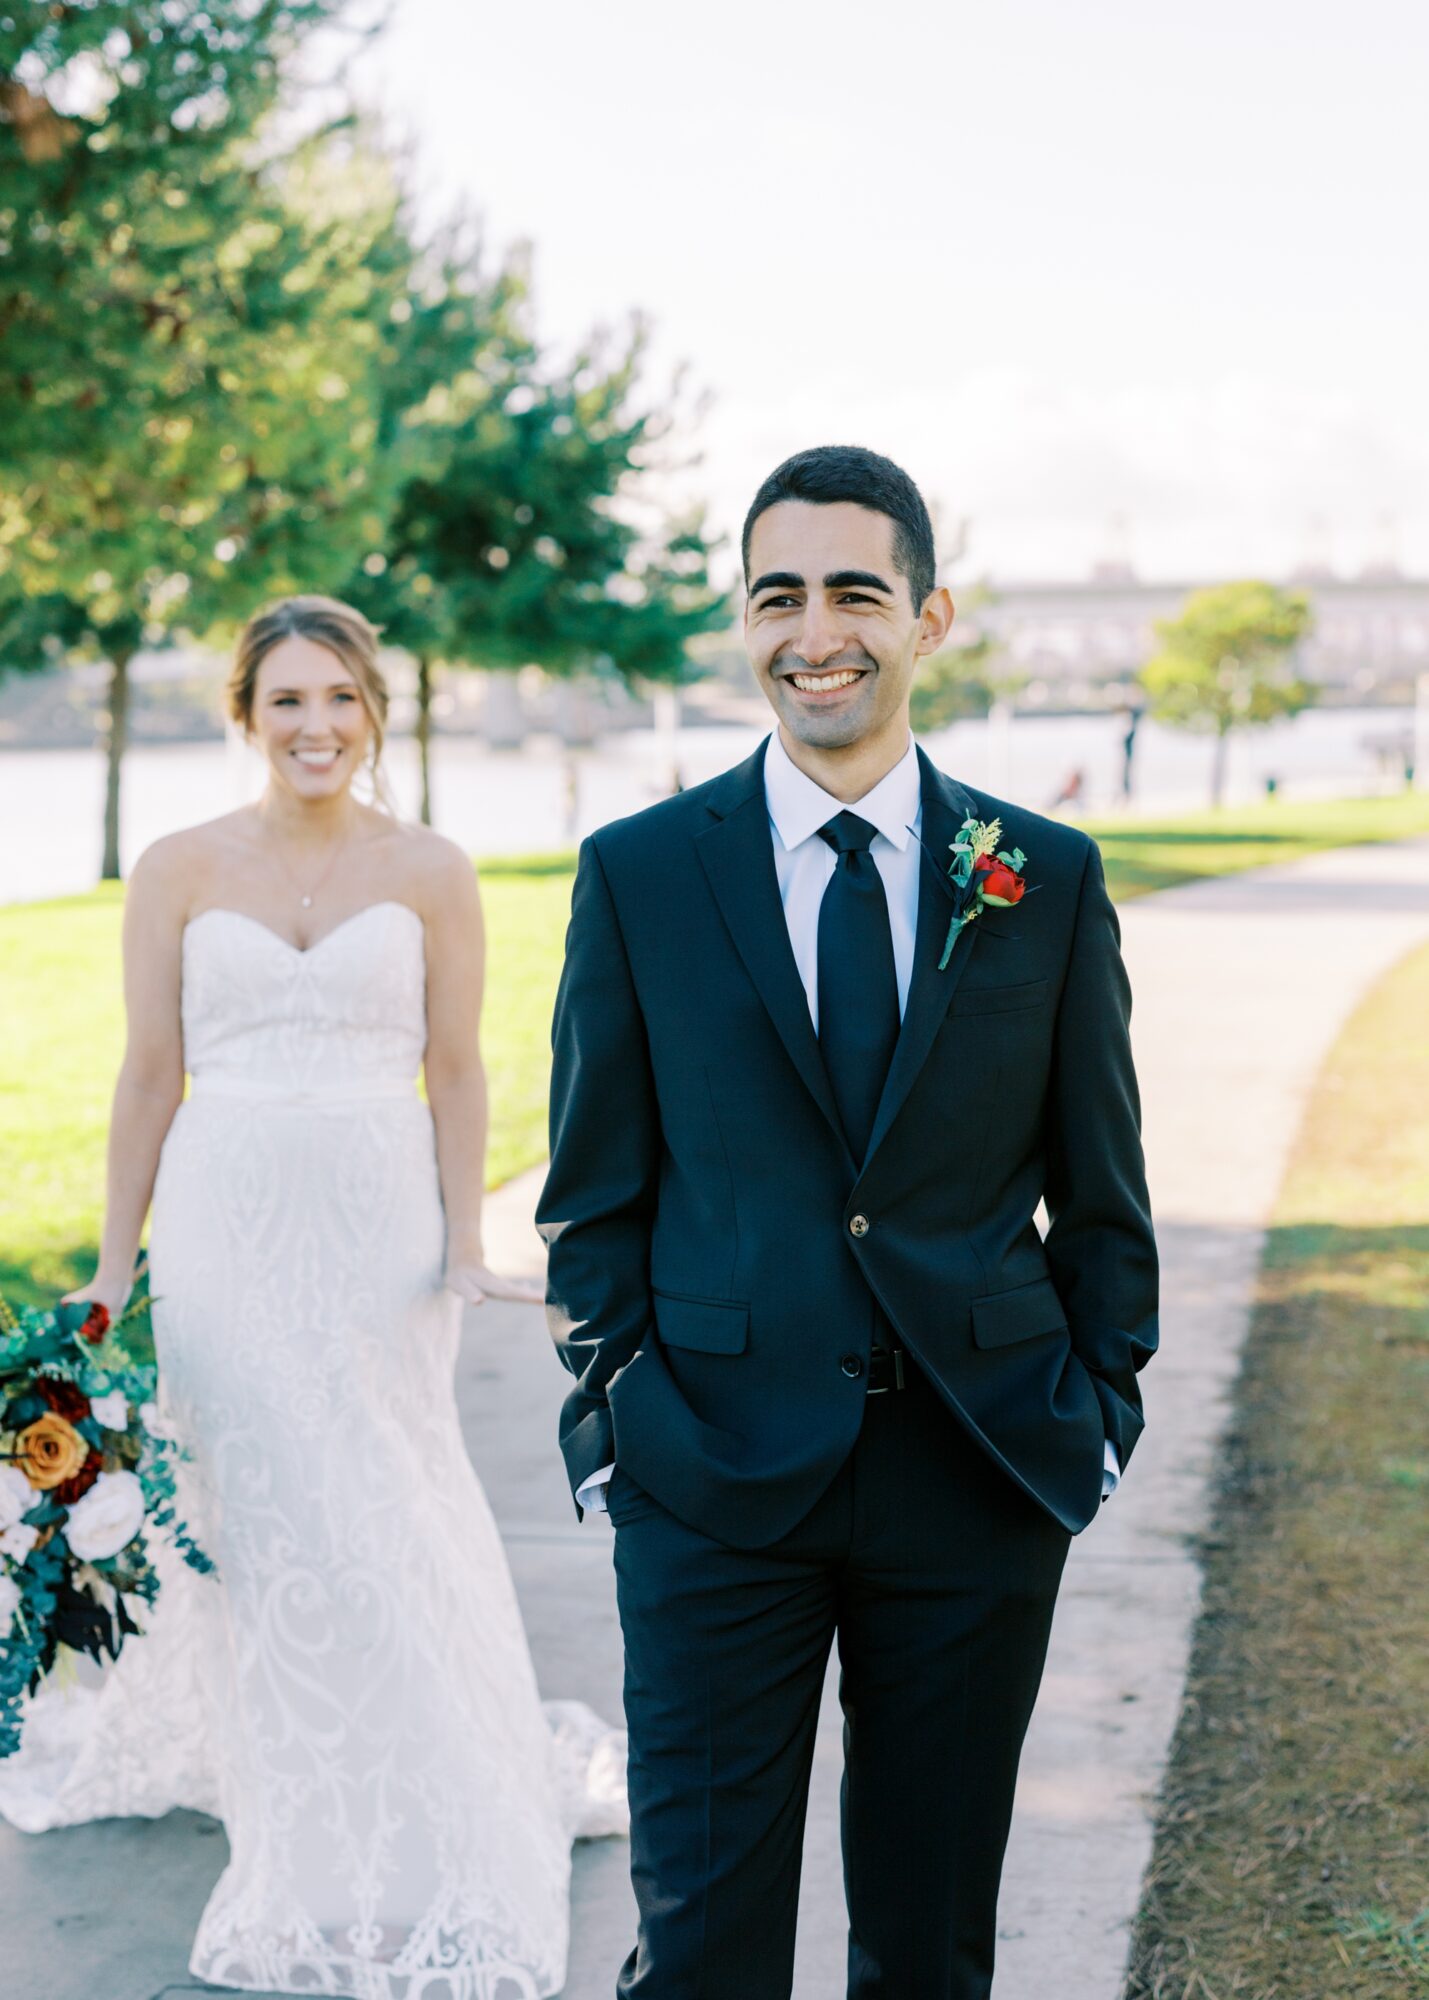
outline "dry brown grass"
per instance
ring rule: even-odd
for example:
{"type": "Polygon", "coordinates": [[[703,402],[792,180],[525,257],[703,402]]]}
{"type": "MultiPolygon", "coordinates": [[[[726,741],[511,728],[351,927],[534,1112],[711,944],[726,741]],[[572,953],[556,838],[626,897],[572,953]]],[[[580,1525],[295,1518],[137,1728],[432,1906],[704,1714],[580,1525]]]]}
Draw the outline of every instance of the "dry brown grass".
{"type": "Polygon", "coordinates": [[[1268,1248],[1206,1560],[1204,1602],[1134,1945],[1125,2000],[1391,2000],[1429,1992],[1429,1282],[1429,951],[1418,952],[1383,983],[1348,1025],[1317,1086],[1285,1185],[1268,1248]]]}

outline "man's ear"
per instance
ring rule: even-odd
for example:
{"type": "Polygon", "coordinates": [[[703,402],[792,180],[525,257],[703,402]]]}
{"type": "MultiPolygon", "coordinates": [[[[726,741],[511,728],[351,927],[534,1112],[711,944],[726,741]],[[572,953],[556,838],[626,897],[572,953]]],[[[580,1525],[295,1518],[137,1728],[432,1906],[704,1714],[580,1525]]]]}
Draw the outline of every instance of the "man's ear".
{"type": "Polygon", "coordinates": [[[954,621],[955,607],[947,587],[938,587],[928,595],[923,604],[920,620],[920,628],[915,650],[917,656],[922,657],[935,653],[942,648],[954,621]]]}

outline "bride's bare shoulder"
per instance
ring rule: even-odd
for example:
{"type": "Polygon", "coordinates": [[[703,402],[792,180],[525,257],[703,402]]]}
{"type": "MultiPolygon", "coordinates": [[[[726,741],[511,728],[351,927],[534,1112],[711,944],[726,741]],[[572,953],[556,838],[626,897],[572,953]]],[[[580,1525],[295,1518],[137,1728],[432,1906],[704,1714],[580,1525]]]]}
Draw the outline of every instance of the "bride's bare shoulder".
{"type": "Polygon", "coordinates": [[[476,898],[476,876],[471,856],[454,841],[424,826],[393,824],[387,838],[389,873],[401,896],[427,918],[451,910],[453,896],[476,898]]]}
{"type": "Polygon", "coordinates": [[[186,904],[216,868],[240,853],[251,839],[252,808],[243,808],[161,837],[144,850],[130,875],[129,892],[162,896],[186,904]]]}

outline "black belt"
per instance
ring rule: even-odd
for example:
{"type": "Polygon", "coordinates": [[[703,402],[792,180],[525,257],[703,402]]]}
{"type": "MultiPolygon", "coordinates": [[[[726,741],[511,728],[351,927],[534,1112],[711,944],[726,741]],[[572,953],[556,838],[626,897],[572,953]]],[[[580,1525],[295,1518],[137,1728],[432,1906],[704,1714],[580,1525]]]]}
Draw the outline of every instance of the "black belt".
{"type": "Polygon", "coordinates": [[[871,1395],[883,1393],[893,1389],[901,1390],[906,1386],[905,1363],[905,1351],[901,1348],[890,1349],[874,1348],[870,1353],[867,1393],[871,1395]]]}

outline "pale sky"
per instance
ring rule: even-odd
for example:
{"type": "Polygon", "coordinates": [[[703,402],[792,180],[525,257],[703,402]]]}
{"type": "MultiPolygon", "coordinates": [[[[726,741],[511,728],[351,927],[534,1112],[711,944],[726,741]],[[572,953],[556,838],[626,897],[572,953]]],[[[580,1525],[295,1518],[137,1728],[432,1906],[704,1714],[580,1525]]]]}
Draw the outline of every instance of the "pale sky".
{"type": "Polygon", "coordinates": [[[685,478],[732,536],[755,484],[787,452],[815,442],[865,442],[905,463],[945,521],[971,520],[968,573],[1077,575],[1102,554],[1126,555],[1148,576],[1278,573],[1311,556],[1348,570],[1386,555],[1429,572],[1429,117],[1429,10],[1416,0],[1044,0],[723,0],[558,0],[498,8],[480,0],[395,0],[391,29],[361,72],[363,91],[412,142],[429,211],[460,199],[482,216],[492,243],[532,242],[538,327],[558,347],[637,308],[653,319],[656,377],[682,363],[713,402],[695,434],[704,462],[685,478]]]}

